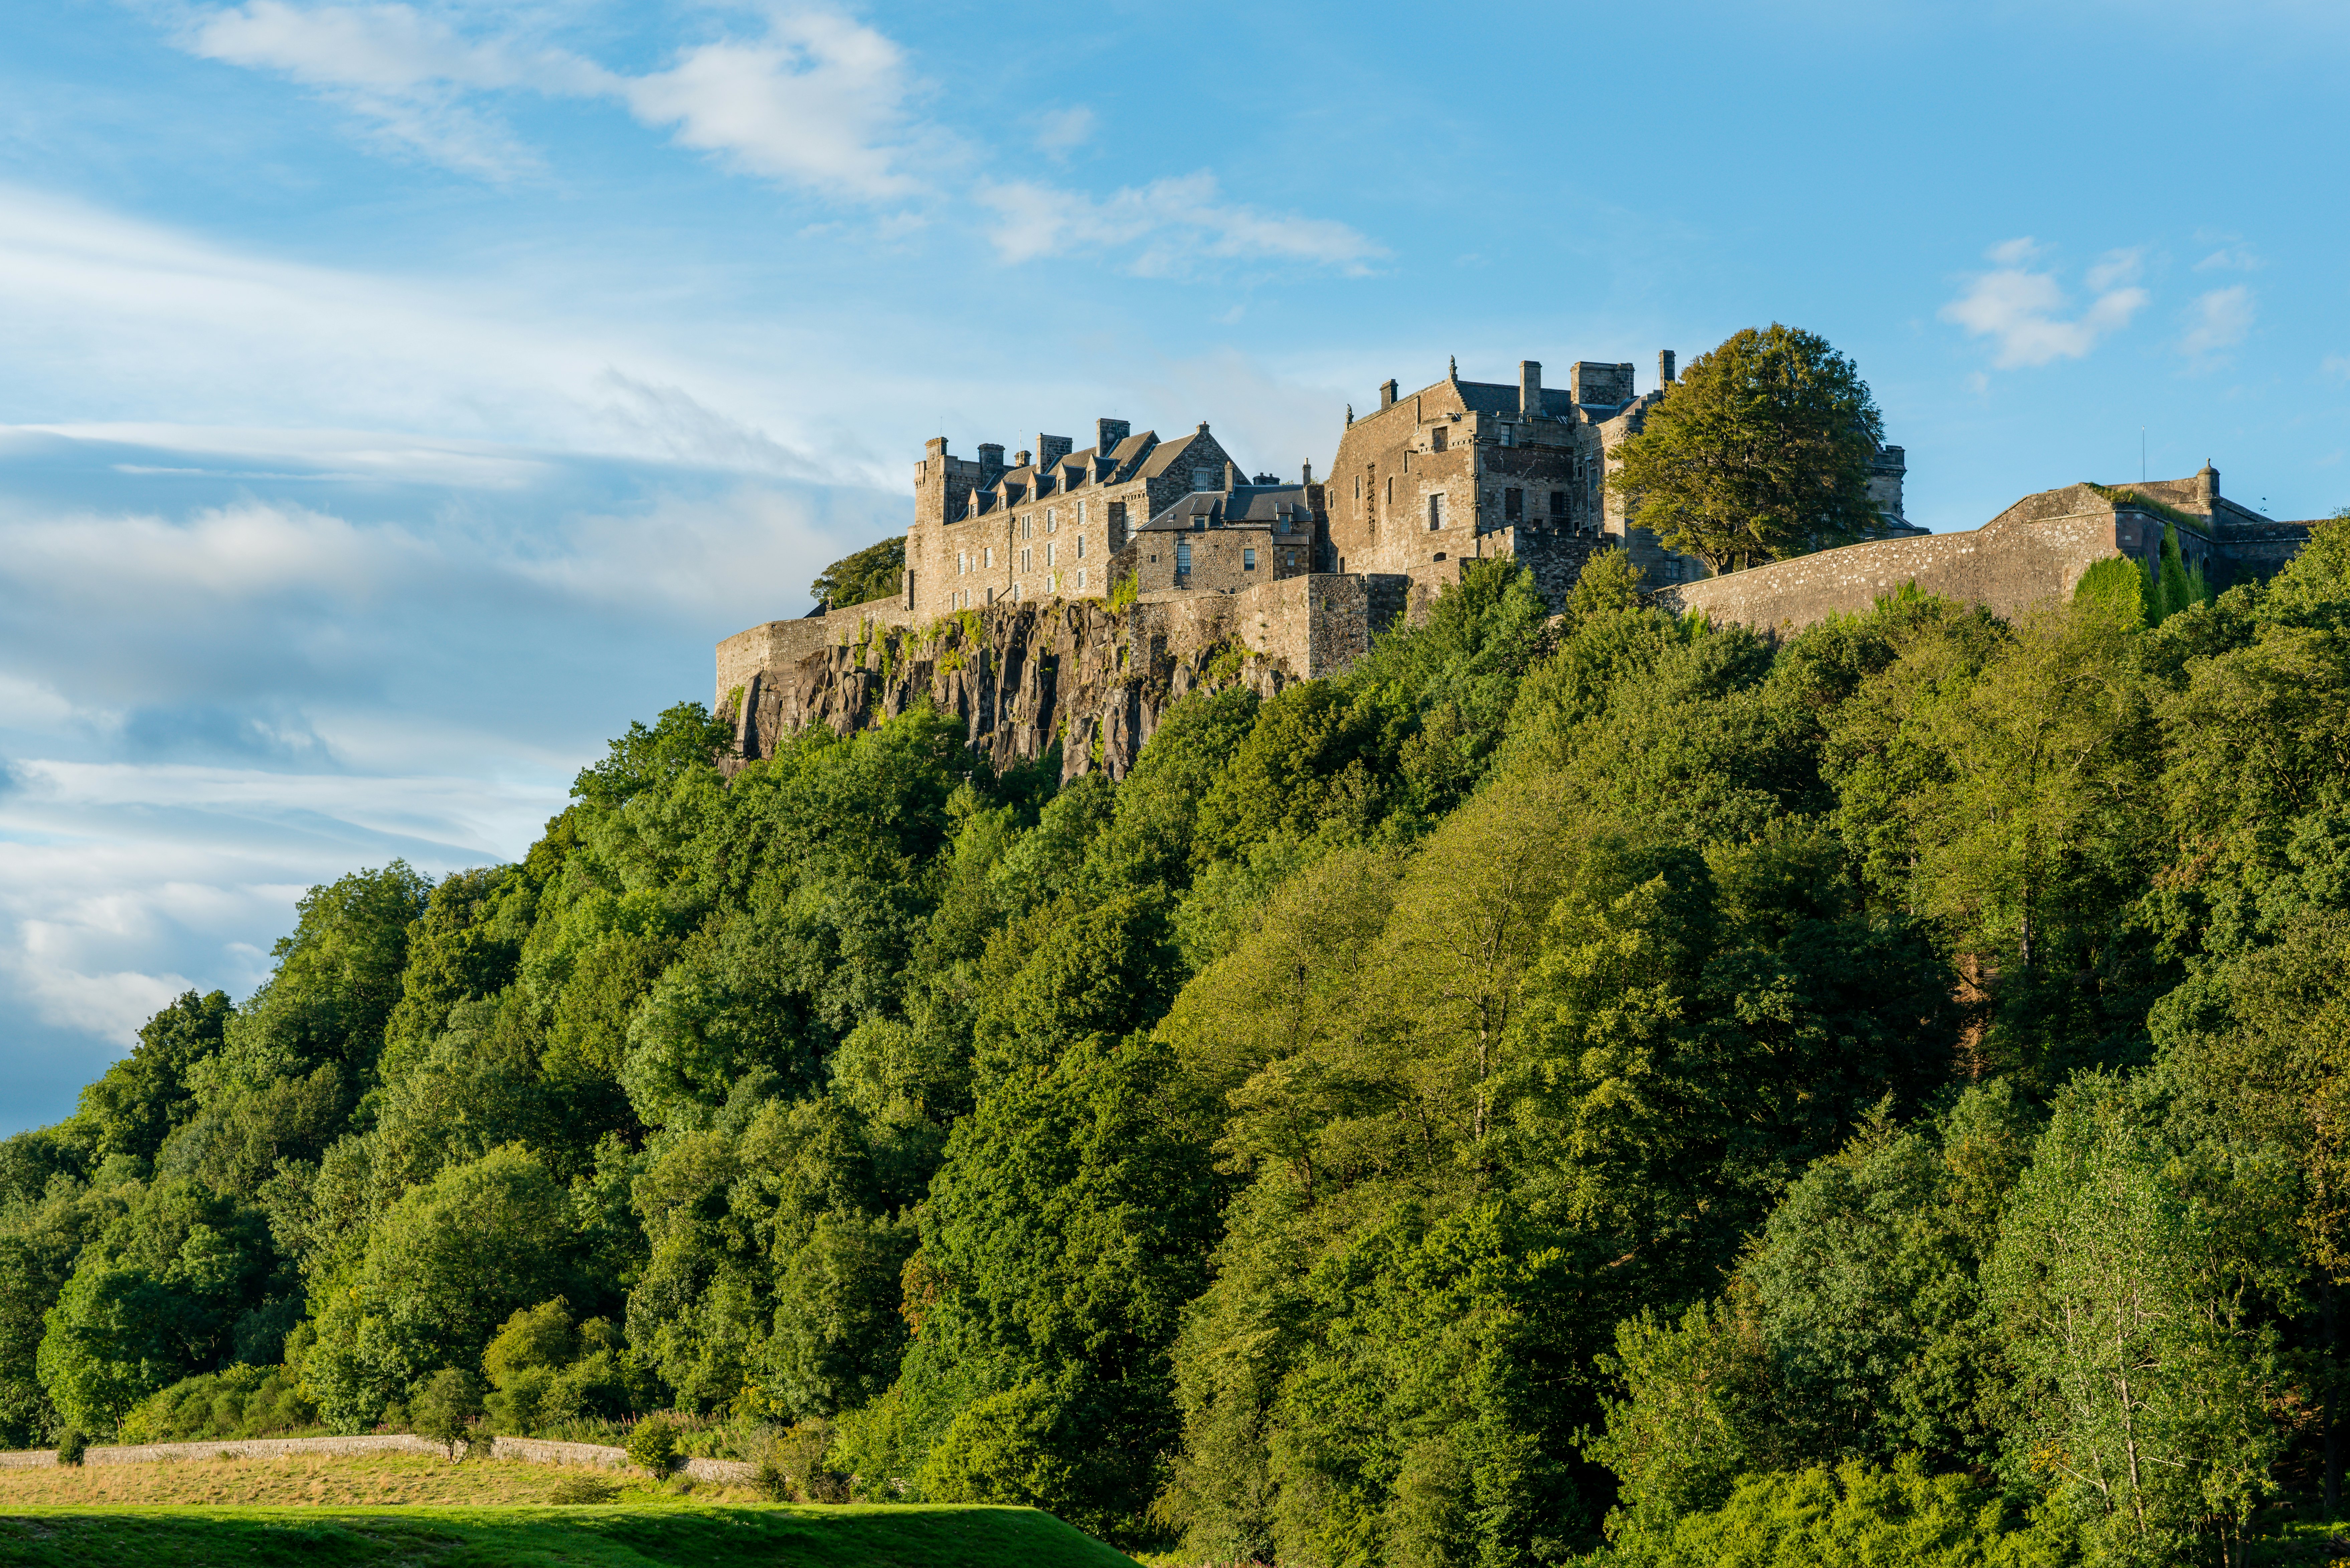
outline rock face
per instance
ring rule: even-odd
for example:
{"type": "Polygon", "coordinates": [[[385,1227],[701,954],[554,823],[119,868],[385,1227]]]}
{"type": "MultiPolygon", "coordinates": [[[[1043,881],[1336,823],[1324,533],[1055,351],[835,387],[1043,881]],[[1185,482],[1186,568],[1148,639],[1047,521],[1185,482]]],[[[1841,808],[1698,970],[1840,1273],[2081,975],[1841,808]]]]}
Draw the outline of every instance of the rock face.
{"type": "Polygon", "coordinates": [[[843,733],[879,723],[924,701],[966,724],[970,745],[999,770],[1041,755],[1060,741],[1064,779],[1097,769],[1123,778],[1171,703],[1201,688],[1246,685],[1267,698],[1310,673],[1313,660],[1279,649],[1253,647],[1230,616],[1173,615],[1147,603],[1115,611],[1095,600],[1048,600],[962,612],[920,628],[864,622],[857,638],[765,663],[720,697],[720,711],[734,720],[739,757],[745,762],[769,756],[792,732],[819,721],[843,733]]]}

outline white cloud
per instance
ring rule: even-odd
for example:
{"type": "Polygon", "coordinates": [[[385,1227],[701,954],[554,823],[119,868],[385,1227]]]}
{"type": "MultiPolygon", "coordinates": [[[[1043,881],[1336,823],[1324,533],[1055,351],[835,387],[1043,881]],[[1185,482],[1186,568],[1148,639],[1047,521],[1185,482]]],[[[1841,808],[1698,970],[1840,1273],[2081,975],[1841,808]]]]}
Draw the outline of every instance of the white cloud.
{"type": "Polygon", "coordinates": [[[691,49],[669,70],[629,80],[619,89],[631,112],[647,125],[674,126],[680,144],[721,154],[750,172],[867,202],[897,200],[918,192],[921,183],[903,170],[904,103],[912,81],[902,50],[883,35],[833,13],[778,14],[767,38],[758,43],[721,42],[691,49]]]}
{"type": "Polygon", "coordinates": [[[2257,271],[2265,264],[2248,245],[2235,244],[2222,247],[2195,263],[2195,271],[2226,270],[2257,271]]]}
{"type": "Polygon", "coordinates": [[[2334,354],[2326,356],[2321,362],[2320,369],[2322,374],[2333,379],[2350,381],[2350,355],[2334,354]]]}
{"type": "Polygon", "coordinates": [[[1204,171],[1119,190],[1105,200],[1029,182],[983,185],[979,198],[998,214],[991,237],[1003,261],[1014,264],[1049,255],[1110,251],[1131,252],[1130,269],[1142,275],[1169,275],[1186,271],[1202,258],[1294,262],[1334,267],[1349,275],[1361,275],[1386,252],[1355,229],[1336,221],[1272,213],[1222,201],[1214,175],[1204,171]]]}
{"type": "Polygon", "coordinates": [[[2094,297],[2078,315],[2067,315],[2069,299],[2053,272],[2030,270],[2026,264],[2044,254],[2044,248],[2027,237],[2003,243],[1986,253],[1996,270],[1973,276],[1963,294],[1942,307],[1940,317],[1995,344],[1994,366],[2001,369],[2043,365],[2058,358],[2078,358],[2087,354],[2100,339],[2124,327],[2152,296],[2135,283],[2142,269],[2142,254],[2137,250],[2109,252],[2089,269],[2086,280],[2094,297]]]}
{"type": "Polygon", "coordinates": [[[1040,150],[1058,159],[1066,159],[1066,154],[1091,139],[1097,128],[1097,117],[1089,107],[1078,105],[1049,111],[1038,117],[1035,143],[1040,150]]]}
{"type": "Polygon", "coordinates": [[[2238,285],[2204,293],[2196,299],[2189,311],[2189,328],[2181,340],[2180,348],[2191,359],[2204,360],[2242,341],[2253,324],[2256,312],[2252,293],[2247,286],[2238,285]]]}

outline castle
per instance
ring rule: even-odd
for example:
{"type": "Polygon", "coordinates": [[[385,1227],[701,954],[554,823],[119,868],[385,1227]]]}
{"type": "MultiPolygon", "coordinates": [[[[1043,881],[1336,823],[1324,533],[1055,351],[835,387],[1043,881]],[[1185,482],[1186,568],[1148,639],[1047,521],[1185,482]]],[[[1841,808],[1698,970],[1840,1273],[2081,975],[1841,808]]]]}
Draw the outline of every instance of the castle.
{"type": "MultiPolygon", "coordinates": [[[[1685,583],[1711,575],[1702,561],[1665,549],[1604,484],[1616,452],[1674,382],[1675,354],[1660,352],[1657,389],[1638,394],[1632,364],[1575,362],[1565,389],[1545,388],[1540,361],[1522,360],[1515,384],[1462,380],[1454,362],[1442,379],[1405,396],[1392,379],[1379,389],[1378,408],[1358,420],[1350,407],[1328,482],[1316,483],[1309,462],[1295,483],[1243,472],[1205,424],[1169,441],[1115,419],[1097,420],[1095,445],[1076,452],[1072,438],[1043,434],[1007,463],[1002,443],[981,443],[975,461],[951,456],[944,438],[932,439],[914,474],[915,516],[908,534],[903,608],[935,615],[1039,597],[1106,598],[1128,577],[1139,594],[1230,592],[1298,573],[1392,575],[1434,587],[1457,576],[1462,561],[1507,553],[1531,569],[1546,597],[1562,599],[1595,547],[1624,547],[1652,585],[1685,583]]],[[[1902,519],[1903,449],[1886,445],[1876,453],[1870,489],[1888,537],[1922,533],[1902,519]]]]}
{"type": "MultiPolygon", "coordinates": [[[[1669,551],[1605,483],[1618,450],[1675,384],[1673,354],[1659,354],[1657,388],[1638,392],[1632,364],[1575,362],[1565,390],[1544,387],[1539,361],[1522,361],[1515,385],[1445,377],[1407,396],[1389,379],[1367,414],[1347,410],[1327,479],[1246,473],[1204,423],[1170,440],[1102,418],[1090,448],[1045,433],[1007,462],[998,443],[962,460],[934,438],[917,467],[900,591],[890,597],[756,626],[718,644],[716,709],[733,717],[741,757],[760,757],[780,734],[814,720],[852,727],[924,698],[960,714],[999,759],[1036,754],[1056,739],[1087,742],[1114,775],[1147,738],[1164,703],[1225,668],[1265,691],[1345,668],[1397,617],[1414,613],[1475,559],[1510,556],[1558,607],[1596,552],[1623,550],[1661,607],[1783,632],[1859,609],[1908,583],[2009,615],[2069,594],[2089,565],[2118,555],[2153,565],[2167,530],[2214,586],[2272,572],[2298,550],[2312,524],[2272,520],[2221,496],[2218,472],[2119,487],[2078,483],[2025,497],[1979,530],[1935,535],[1905,521],[1903,449],[1877,448],[1869,487],[1883,524],[1869,540],[1715,576],[1698,559],[1669,551]]],[[[1065,751],[1065,767],[1082,772],[1087,759],[1065,751]]]]}

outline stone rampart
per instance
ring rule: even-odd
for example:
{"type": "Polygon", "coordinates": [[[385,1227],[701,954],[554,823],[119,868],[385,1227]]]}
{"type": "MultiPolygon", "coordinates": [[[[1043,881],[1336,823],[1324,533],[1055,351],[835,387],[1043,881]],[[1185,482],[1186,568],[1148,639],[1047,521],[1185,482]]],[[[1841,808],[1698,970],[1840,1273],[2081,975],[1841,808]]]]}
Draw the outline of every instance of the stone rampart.
{"type": "Polygon", "coordinates": [[[1985,606],[2002,617],[2014,617],[2032,606],[2064,599],[2091,564],[2137,545],[2136,518],[2108,510],[1996,524],[1974,531],[1897,538],[1843,546],[1656,592],[1657,604],[1680,613],[1699,612],[1718,622],[1740,622],[1761,628],[1795,631],[1834,615],[1866,611],[1876,600],[1913,582],[1924,592],[1985,606]]]}
{"type": "MultiPolygon", "coordinates": [[[[447,1450],[438,1442],[411,1434],[364,1434],[306,1438],[280,1438],[132,1445],[92,1446],[86,1449],[83,1463],[95,1466],[273,1459],[286,1457],[410,1453],[445,1459],[447,1450]]],[[[632,1467],[624,1450],[618,1447],[501,1436],[491,1439],[491,1459],[527,1462],[622,1469],[632,1467]]],[[[753,1480],[757,1467],[749,1463],[696,1457],[681,1463],[678,1472],[703,1481],[738,1483],[753,1480]]],[[[0,1452],[0,1469],[56,1466],[57,1449],[0,1452]]]]}

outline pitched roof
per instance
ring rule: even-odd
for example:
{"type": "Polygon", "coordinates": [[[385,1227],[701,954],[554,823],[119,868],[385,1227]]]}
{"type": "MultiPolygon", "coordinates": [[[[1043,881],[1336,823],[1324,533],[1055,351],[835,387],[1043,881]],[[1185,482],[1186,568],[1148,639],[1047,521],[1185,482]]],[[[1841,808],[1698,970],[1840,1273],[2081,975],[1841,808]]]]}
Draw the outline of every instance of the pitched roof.
{"type": "Polygon", "coordinates": [[[1313,514],[1305,484],[1274,486],[1239,485],[1231,490],[1194,492],[1182,496],[1143,525],[1140,531],[1192,532],[1196,521],[1208,526],[1268,529],[1284,517],[1311,526],[1313,514]]]}

